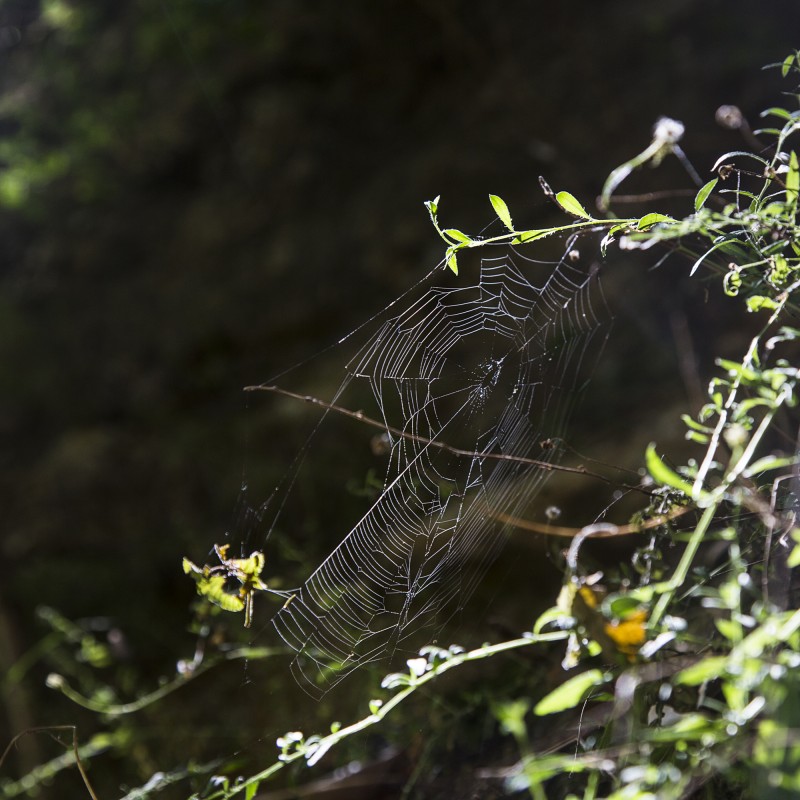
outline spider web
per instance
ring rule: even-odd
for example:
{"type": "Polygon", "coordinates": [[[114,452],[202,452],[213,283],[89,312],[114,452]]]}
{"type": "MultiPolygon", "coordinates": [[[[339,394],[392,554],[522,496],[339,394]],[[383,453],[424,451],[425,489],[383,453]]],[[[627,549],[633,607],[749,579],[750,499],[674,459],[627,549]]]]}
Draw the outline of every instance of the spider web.
{"type": "Polygon", "coordinates": [[[308,693],[319,697],[359,666],[420,644],[421,632],[443,625],[471,594],[506,541],[508,530],[494,514],[522,515],[561,456],[560,436],[607,336],[607,315],[594,268],[583,266],[570,241],[562,258],[554,262],[533,261],[511,252],[481,261],[478,275],[470,283],[467,269],[456,279],[442,268],[434,273],[441,284],[402,297],[372,321],[377,328],[345,366],[346,377],[334,399],[339,404],[345,389],[356,383],[371,400],[362,413],[386,426],[383,438],[390,450],[383,490],[377,500],[272,620],[277,632],[296,653],[291,666],[295,678],[308,693]]]}

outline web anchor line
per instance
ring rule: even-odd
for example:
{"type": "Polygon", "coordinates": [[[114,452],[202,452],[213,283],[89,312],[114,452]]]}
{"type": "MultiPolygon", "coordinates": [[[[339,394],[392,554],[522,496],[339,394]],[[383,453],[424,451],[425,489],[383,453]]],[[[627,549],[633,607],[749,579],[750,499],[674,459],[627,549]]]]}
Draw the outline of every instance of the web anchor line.
{"type": "MultiPolygon", "coordinates": [[[[391,435],[440,449],[457,456],[473,459],[487,459],[512,462],[524,465],[536,466],[547,471],[561,472],[590,477],[627,490],[639,492],[651,497],[653,493],[644,486],[624,483],[588,469],[583,466],[572,467],[536,459],[523,457],[504,453],[471,451],[451,446],[445,442],[430,439],[404,431],[367,416],[361,411],[355,411],[313,396],[293,392],[274,385],[261,384],[243,387],[245,392],[261,391],[275,394],[307,403],[358,421],[369,426],[379,429],[391,435]]],[[[497,518],[501,519],[506,516],[497,514],[497,518]]]]}

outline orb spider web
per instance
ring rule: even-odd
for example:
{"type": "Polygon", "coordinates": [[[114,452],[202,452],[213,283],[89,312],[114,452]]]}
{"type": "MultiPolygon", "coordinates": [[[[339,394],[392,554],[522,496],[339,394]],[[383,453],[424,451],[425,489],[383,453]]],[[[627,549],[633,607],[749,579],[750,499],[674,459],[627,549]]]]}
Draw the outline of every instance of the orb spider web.
{"type": "Polygon", "coordinates": [[[583,264],[572,239],[558,261],[535,261],[512,251],[482,261],[473,281],[465,269],[457,279],[443,268],[434,271],[438,284],[403,296],[372,320],[375,330],[348,363],[335,403],[354,382],[368,388],[371,406],[357,413],[380,423],[390,453],[383,489],[375,502],[272,620],[277,633],[295,653],[291,673],[309,694],[319,697],[360,666],[400,651],[414,652],[423,631],[442,626],[465,603],[508,538],[508,525],[495,515],[522,516],[562,455],[561,441],[568,419],[607,338],[608,318],[595,267],[583,264]]]}

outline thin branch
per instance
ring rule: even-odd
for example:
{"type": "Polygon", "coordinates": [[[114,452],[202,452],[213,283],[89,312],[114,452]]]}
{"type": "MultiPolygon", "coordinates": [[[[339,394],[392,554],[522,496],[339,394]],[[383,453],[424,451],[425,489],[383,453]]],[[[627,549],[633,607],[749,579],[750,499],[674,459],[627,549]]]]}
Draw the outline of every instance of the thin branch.
{"type": "Polygon", "coordinates": [[[582,466],[572,467],[554,464],[546,461],[501,453],[479,452],[454,447],[444,443],[402,430],[367,416],[362,411],[354,411],[320,399],[310,395],[304,395],[280,388],[274,385],[245,386],[244,391],[263,391],[302,401],[358,421],[399,437],[443,450],[454,455],[462,457],[505,461],[538,467],[551,472],[555,471],[595,478],[611,485],[642,493],[651,497],[652,492],[640,486],[620,483],[604,475],[589,470],[582,466]]]}
{"type": "Polygon", "coordinates": [[[659,527],[693,510],[693,506],[678,506],[666,514],[660,514],[640,523],[631,523],[619,526],[611,523],[600,523],[579,528],[566,527],[534,522],[499,512],[492,513],[492,517],[517,528],[547,535],[575,538],[582,534],[589,538],[609,538],[633,534],[659,527]]]}

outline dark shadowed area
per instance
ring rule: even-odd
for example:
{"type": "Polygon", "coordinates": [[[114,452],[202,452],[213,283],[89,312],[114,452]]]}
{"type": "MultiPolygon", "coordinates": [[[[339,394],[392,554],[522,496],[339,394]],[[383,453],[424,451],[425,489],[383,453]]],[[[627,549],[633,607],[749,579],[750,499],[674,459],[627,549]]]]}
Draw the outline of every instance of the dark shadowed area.
{"type": "MultiPolygon", "coordinates": [[[[217,542],[266,549],[265,580],[282,589],[300,585],[352,527],[383,478],[387,460],[371,446],[376,430],[338,417],[306,448],[314,410],[300,401],[242,390],[309,362],[277,381],[291,390],[330,400],[344,378],[337,350],[324,351],[423,278],[445,252],[422,203],[439,195],[442,224],[477,234],[495,217],[486,196],[497,193],[529,228],[557,224],[562,215],[540,192],[538,176],[591,204],[611,170],[648,146],[654,122],[664,114],[685,123],[684,151],[705,182],[717,154],[741,146],[741,134],[716,125],[715,110],[736,103],[754,128],[783,88],[775,71],[761,72],[799,44],[800,8],[796,2],[730,0],[594,3],[365,2],[313,3],[302,0],[6,0],[0,3],[0,489],[0,678],[0,744],[32,726],[76,723],[83,743],[100,729],[97,716],[44,685],[53,671],[99,703],[126,702],[174,678],[179,659],[192,660],[198,640],[193,583],[181,571],[183,556],[205,564],[217,542]],[[300,452],[305,466],[278,521],[263,524],[251,514],[284,478],[300,452]]],[[[636,471],[648,440],[681,446],[677,413],[700,405],[714,354],[736,349],[749,321],[733,317],[717,284],[704,293],[688,283],[689,263],[675,255],[655,270],[638,255],[612,250],[599,275],[613,325],[603,356],[565,438],[580,453],[636,471]]],[[[289,730],[315,731],[357,718],[391,664],[370,665],[316,703],[292,680],[287,652],[273,657],[224,663],[139,713],[114,720],[90,773],[101,798],[120,797],[155,774],[219,760],[233,777],[276,759],[275,738],[289,730]]],[[[355,758],[378,763],[373,782],[336,796],[320,786],[302,797],[400,797],[408,775],[416,775],[410,797],[488,797],[470,771],[497,758],[486,708],[448,709],[441,699],[332,754],[313,774],[299,770],[284,780],[301,784],[355,758]],[[440,717],[463,714],[463,740],[432,738],[440,717]]],[[[513,538],[438,643],[479,644],[526,628],[558,591],[557,542],[522,531],[513,538]]],[[[564,525],[583,525],[615,500],[614,486],[557,475],[528,510],[540,522],[548,505],[560,506],[564,525]]],[[[283,645],[268,621],[283,601],[259,596],[251,634],[233,614],[206,620],[208,651],[244,643],[278,649],[283,645]]],[[[695,185],[675,158],[633,176],[620,194],[683,188],[663,201],[664,213],[688,214],[695,185]]],[[[5,784],[64,751],[46,738],[28,737],[0,768],[0,797],[5,784]]],[[[74,769],[37,789],[39,798],[88,797],[74,769]]],[[[158,795],[179,798],[205,787],[211,767],[158,795]]],[[[559,259],[564,244],[547,242],[540,258],[559,259]]],[[[459,280],[478,265],[464,261],[459,280]]]]}

